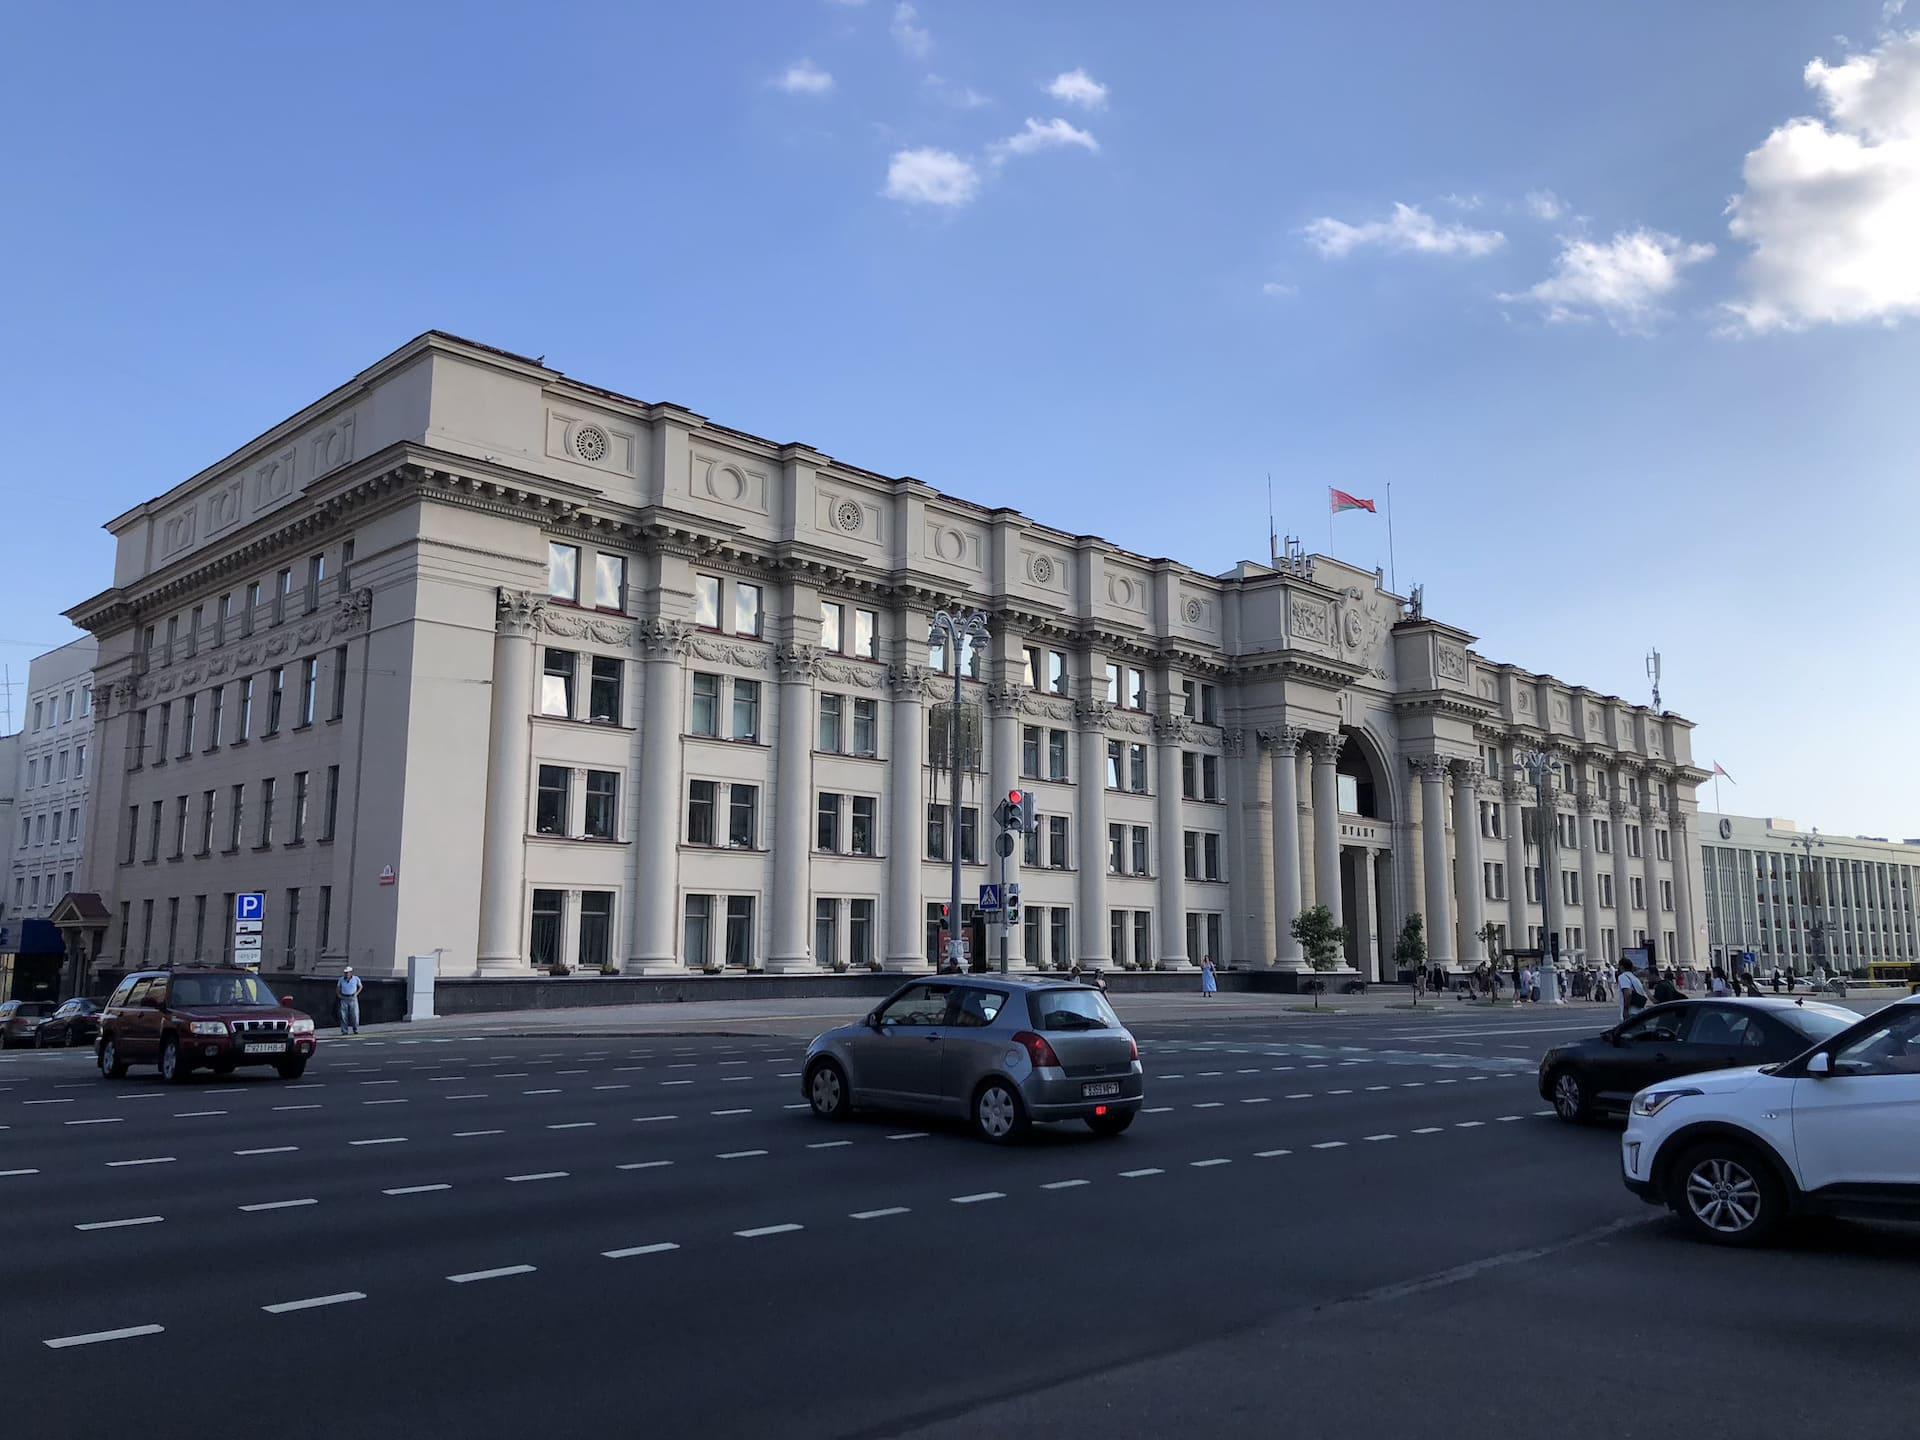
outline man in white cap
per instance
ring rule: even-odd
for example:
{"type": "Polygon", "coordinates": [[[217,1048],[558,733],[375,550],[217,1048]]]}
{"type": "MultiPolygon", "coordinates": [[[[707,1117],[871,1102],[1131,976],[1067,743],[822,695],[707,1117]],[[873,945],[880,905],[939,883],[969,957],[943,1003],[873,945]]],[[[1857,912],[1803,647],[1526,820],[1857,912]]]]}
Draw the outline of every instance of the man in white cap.
{"type": "Polygon", "coordinates": [[[339,1017],[339,1030],[342,1035],[357,1034],[359,1030],[359,998],[363,983],[349,964],[337,982],[337,1005],[339,1017]]]}

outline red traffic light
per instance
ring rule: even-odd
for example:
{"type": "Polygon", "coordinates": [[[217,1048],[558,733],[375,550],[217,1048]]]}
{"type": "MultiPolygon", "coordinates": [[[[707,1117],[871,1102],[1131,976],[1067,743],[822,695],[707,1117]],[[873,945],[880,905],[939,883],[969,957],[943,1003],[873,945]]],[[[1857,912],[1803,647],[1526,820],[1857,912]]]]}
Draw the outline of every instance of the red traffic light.
{"type": "Polygon", "coordinates": [[[1017,789],[1009,791],[1008,800],[1009,805],[1016,807],[1021,805],[1023,798],[1023,792],[1017,789]]]}

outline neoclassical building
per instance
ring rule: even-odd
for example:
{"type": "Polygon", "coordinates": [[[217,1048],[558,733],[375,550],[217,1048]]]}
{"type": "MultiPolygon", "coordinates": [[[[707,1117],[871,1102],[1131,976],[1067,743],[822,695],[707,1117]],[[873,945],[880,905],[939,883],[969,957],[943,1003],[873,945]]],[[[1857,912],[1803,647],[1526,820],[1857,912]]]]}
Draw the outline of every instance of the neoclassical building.
{"type": "MultiPolygon", "coordinates": [[[[1347,961],[1366,976],[1393,975],[1394,940],[1409,912],[1423,915],[1434,959],[1452,966],[1559,931],[1564,954],[1602,958],[1646,937],[1686,962],[1703,943],[1689,722],[1477,655],[1470,635],[1385,591],[1379,575],[1316,556],[1204,573],[735,429],[671,404],[641,402],[489,347],[430,332],[203,471],[108,523],[119,545],[113,584],[69,613],[98,639],[95,803],[87,870],[114,918],[101,959],[126,963],[227,955],[232,894],[267,892],[267,968],[395,972],[409,954],[439,952],[445,973],[511,974],[554,963],[640,972],[929,965],[957,844],[968,894],[990,877],[992,804],[1015,787],[1037,795],[1038,825],[1013,854],[1025,911],[1009,942],[1015,965],[1300,966],[1289,923],[1304,905],[1326,903],[1348,928],[1347,961]],[[1544,887],[1522,815],[1535,795],[1516,763],[1534,749],[1553,752],[1554,865],[1544,887]],[[929,641],[932,614],[955,604],[986,611],[992,639],[949,655],[929,641]],[[956,670],[977,738],[949,756],[947,712],[956,670]],[[961,814],[949,813],[946,764],[963,768],[961,814]]],[[[967,905],[963,933],[990,940],[967,905]]]]}

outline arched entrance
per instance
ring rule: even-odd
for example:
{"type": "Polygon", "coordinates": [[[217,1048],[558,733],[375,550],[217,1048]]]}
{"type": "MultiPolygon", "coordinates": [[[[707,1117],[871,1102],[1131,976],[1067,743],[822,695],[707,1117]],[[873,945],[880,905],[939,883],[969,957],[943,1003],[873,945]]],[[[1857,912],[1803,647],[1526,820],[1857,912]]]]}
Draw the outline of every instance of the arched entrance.
{"type": "Polygon", "coordinates": [[[1394,938],[1389,922],[1395,911],[1392,901],[1392,840],[1395,796],[1384,750],[1366,729],[1347,725],[1342,731],[1345,738],[1337,768],[1341,873],[1342,923],[1347,932],[1346,959],[1366,981],[1396,979],[1392,958],[1394,938]]]}

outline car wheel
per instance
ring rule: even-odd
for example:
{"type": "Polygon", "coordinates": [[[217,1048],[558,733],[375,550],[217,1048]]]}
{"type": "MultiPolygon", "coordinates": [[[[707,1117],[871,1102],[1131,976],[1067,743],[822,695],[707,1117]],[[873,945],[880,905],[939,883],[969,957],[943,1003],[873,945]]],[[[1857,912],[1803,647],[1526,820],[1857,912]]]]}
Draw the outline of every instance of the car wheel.
{"type": "Polygon", "coordinates": [[[1005,1144],[1017,1139],[1028,1127],[1028,1119],[1017,1092],[1010,1083],[1000,1079],[992,1079],[983,1084],[976,1093],[972,1109],[973,1127],[980,1137],[996,1144],[1005,1144]]]}
{"type": "Polygon", "coordinates": [[[286,1059],[275,1062],[275,1069],[282,1080],[291,1081],[300,1079],[305,1072],[307,1062],[303,1057],[302,1058],[286,1059]]]}
{"type": "Polygon", "coordinates": [[[159,1073],[163,1082],[174,1084],[183,1083],[187,1075],[187,1067],[180,1054],[177,1038],[169,1036],[163,1040],[159,1058],[159,1073]]]}
{"type": "Polygon", "coordinates": [[[1582,1080],[1571,1069],[1561,1068],[1550,1077],[1549,1092],[1555,1112],[1562,1121],[1571,1124],[1581,1124],[1590,1118],[1589,1102],[1582,1080]]]}
{"type": "Polygon", "coordinates": [[[100,1071],[104,1077],[116,1079],[124,1077],[128,1068],[126,1062],[121,1059],[115,1038],[109,1037],[102,1042],[98,1060],[100,1071]]]}
{"type": "Polygon", "coordinates": [[[1785,1216],[1786,1194],[1772,1167],[1751,1147],[1733,1139],[1715,1139],[1690,1148],[1674,1165],[1669,1184],[1669,1202],[1697,1238],[1728,1245],[1755,1245],[1767,1239],[1785,1216]]]}
{"type": "Polygon", "coordinates": [[[851,1109],[849,1089],[844,1074],[838,1065],[829,1060],[815,1066],[808,1076],[807,1093],[812,1112],[816,1118],[829,1121],[839,1121],[846,1118],[851,1109]]]}
{"type": "Polygon", "coordinates": [[[1086,1117],[1086,1124],[1094,1134],[1105,1137],[1117,1136],[1129,1128],[1138,1112],[1134,1110],[1109,1110],[1105,1115],[1094,1115],[1086,1117]]]}

